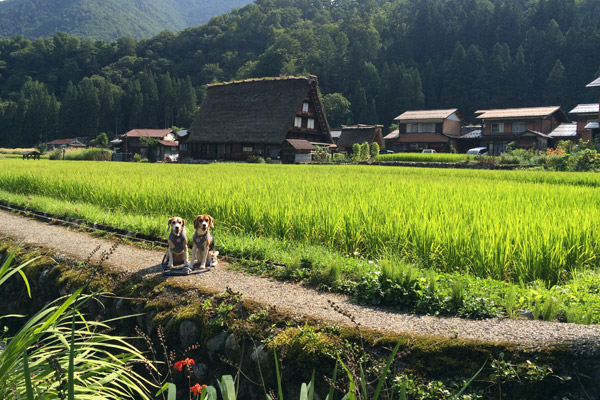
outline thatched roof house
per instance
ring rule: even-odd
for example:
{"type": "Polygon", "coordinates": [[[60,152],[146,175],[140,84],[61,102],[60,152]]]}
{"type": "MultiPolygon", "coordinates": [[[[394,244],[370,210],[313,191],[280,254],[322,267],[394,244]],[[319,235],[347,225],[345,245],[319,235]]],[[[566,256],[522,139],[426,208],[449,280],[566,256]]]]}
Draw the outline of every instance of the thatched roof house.
{"type": "Polygon", "coordinates": [[[245,160],[252,154],[277,158],[285,139],[302,139],[310,142],[333,143],[322,103],[317,90],[318,83],[315,76],[307,77],[287,77],[255,79],[209,85],[206,96],[190,128],[186,143],[193,159],[224,159],[245,160]]]}
{"type": "Polygon", "coordinates": [[[354,144],[361,144],[367,141],[370,146],[373,142],[377,142],[380,148],[384,149],[384,144],[382,132],[383,125],[369,125],[357,124],[359,125],[347,126],[342,126],[341,134],[337,142],[338,150],[341,151],[351,151],[354,144]]]}

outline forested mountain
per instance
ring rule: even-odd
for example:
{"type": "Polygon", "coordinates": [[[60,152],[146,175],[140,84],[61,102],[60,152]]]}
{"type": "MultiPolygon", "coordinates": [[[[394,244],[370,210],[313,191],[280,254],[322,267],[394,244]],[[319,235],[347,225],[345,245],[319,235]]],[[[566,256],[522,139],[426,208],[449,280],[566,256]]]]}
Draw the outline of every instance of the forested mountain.
{"type": "Polygon", "coordinates": [[[188,125],[203,94],[203,85],[215,81],[287,74],[314,74],[318,76],[331,125],[343,123],[381,123],[388,127],[395,116],[409,109],[457,107],[466,120],[473,121],[473,111],[482,108],[559,105],[567,112],[577,103],[597,101],[599,93],[584,86],[600,74],[600,2],[592,0],[257,0],[254,4],[214,18],[209,23],[174,34],[165,32],[146,40],[122,38],[112,43],[84,40],[61,34],[45,39],[30,41],[19,37],[0,41],[0,145],[32,145],[47,137],[94,136],[99,132],[121,133],[132,127],[149,128],[188,125]]]}
{"type": "Polygon", "coordinates": [[[208,22],[211,17],[219,15],[232,9],[249,4],[252,0],[84,0],[5,0],[0,3],[0,37],[11,37],[19,34],[31,39],[50,36],[61,31],[79,37],[111,41],[124,36],[139,38],[146,38],[157,34],[163,30],[177,31],[208,22]]]}

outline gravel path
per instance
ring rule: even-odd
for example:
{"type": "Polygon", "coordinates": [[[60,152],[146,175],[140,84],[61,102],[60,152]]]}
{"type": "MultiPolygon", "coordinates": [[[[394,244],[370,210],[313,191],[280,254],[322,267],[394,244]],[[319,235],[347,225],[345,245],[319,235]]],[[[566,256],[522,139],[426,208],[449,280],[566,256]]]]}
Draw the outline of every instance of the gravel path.
{"type": "MultiPolygon", "coordinates": [[[[308,316],[341,325],[348,325],[348,319],[332,309],[329,302],[333,302],[351,313],[363,328],[416,336],[431,336],[449,339],[458,333],[459,338],[475,340],[511,343],[525,349],[535,350],[554,344],[571,344],[576,352],[588,355],[600,354],[600,325],[590,326],[562,323],[555,323],[518,319],[498,318],[481,321],[415,315],[379,308],[360,306],[352,303],[348,297],[309,289],[298,284],[273,281],[227,270],[222,263],[205,273],[183,277],[170,277],[165,279],[185,279],[190,285],[205,291],[222,291],[227,287],[242,294],[245,298],[253,300],[265,305],[272,305],[297,317],[308,316]]],[[[67,257],[82,260],[99,245],[106,251],[114,242],[60,226],[46,224],[0,210],[0,234],[53,249],[67,257]]],[[[151,276],[159,273],[163,251],[145,250],[131,245],[120,245],[105,265],[114,269],[151,276]]]]}

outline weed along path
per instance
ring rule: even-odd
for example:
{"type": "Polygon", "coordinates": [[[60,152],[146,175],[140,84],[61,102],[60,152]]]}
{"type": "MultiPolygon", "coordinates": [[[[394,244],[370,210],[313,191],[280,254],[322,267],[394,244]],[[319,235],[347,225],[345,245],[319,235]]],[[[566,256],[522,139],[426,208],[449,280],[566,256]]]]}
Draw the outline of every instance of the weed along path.
{"type": "MultiPolygon", "coordinates": [[[[461,339],[511,344],[526,350],[541,350],[555,345],[570,346],[578,353],[587,356],[600,355],[600,325],[591,326],[520,319],[499,318],[480,320],[413,315],[384,309],[357,305],[345,296],[317,291],[298,284],[275,281],[232,271],[221,261],[219,265],[205,273],[187,276],[163,278],[187,281],[185,285],[206,292],[222,292],[228,287],[241,294],[247,299],[269,306],[274,306],[296,318],[309,318],[339,325],[351,325],[349,319],[333,309],[332,302],[354,316],[361,328],[410,336],[436,337],[442,340],[450,340],[457,337],[461,339]]],[[[61,226],[51,225],[4,211],[0,211],[0,234],[29,244],[42,246],[71,259],[84,260],[99,244],[102,250],[108,250],[115,242],[61,226]]],[[[126,244],[119,245],[105,265],[118,271],[152,277],[160,273],[160,264],[164,251],[148,250],[126,244]]]]}

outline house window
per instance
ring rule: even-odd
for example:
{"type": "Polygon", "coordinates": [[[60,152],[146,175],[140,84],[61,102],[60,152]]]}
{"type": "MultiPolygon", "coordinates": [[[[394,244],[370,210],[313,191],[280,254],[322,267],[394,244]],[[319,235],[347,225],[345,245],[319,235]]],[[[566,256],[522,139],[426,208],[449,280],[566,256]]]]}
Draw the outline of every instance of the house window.
{"type": "Polygon", "coordinates": [[[308,102],[303,102],[302,108],[302,112],[306,113],[308,112],[309,104],[308,102]]]}
{"type": "Polygon", "coordinates": [[[435,132],[435,123],[411,123],[407,124],[407,133],[428,133],[435,132]]]}
{"type": "Polygon", "coordinates": [[[512,125],[512,132],[516,132],[514,133],[521,132],[525,132],[526,129],[525,122],[513,122],[512,125]]]}
{"type": "Polygon", "coordinates": [[[307,128],[310,129],[314,129],[314,124],[315,120],[311,118],[310,117],[307,121],[307,128]]]}
{"type": "Polygon", "coordinates": [[[301,128],[302,126],[302,118],[300,117],[295,117],[294,126],[296,128],[301,128]]]}
{"type": "Polygon", "coordinates": [[[242,152],[251,152],[253,151],[253,147],[251,146],[243,146],[242,148],[242,152]]]}
{"type": "Polygon", "coordinates": [[[179,148],[182,151],[187,151],[188,149],[187,143],[180,143],[179,148]]]}
{"type": "Polygon", "coordinates": [[[431,132],[435,132],[435,123],[419,123],[419,132],[422,133],[427,132],[427,133],[431,132]]]}
{"type": "Polygon", "coordinates": [[[491,132],[494,133],[499,133],[504,132],[504,123],[492,123],[491,126],[491,132]]]}

